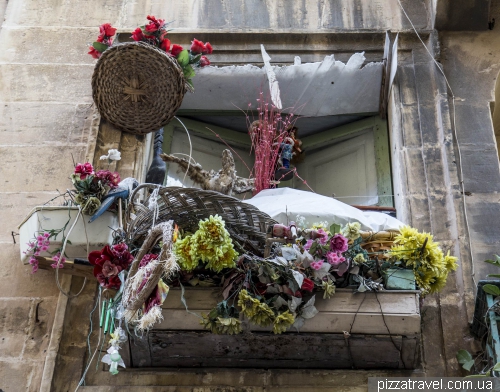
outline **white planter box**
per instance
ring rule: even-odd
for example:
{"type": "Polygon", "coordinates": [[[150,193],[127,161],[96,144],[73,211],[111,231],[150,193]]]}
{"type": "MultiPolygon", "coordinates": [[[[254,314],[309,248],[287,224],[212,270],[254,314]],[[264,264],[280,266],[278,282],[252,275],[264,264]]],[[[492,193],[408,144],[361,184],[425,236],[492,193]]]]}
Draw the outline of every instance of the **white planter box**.
{"type": "MultiPolygon", "coordinates": [[[[87,259],[87,236],[89,243],[89,251],[100,250],[104,245],[112,243],[112,229],[118,228],[118,220],[116,215],[110,212],[106,212],[92,223],[88,223],[89,216],[81,215],[68,238],[71,244],[68,243],[65,250],[68,259],[80,258],[87,259]],[[84,218],[86,221],[84,227],[84,218]]],[[[57,206],[43,207],[39,206],[34,208],[19,226],[21,259],[24,264],[28,264],[30,256],[25,254],[28,249],[28,242],[32,241],[39,232],[63,228],[69,220],[64,234],[68,233],[78,214],[78,207],[73,207],[57,206]]],[[[50,239],[50,246],[47,252],[40,252],[40,256],[51,257],[50,252],[62,246],[63,233],[59,233],[57,237],[50,239]]]]}

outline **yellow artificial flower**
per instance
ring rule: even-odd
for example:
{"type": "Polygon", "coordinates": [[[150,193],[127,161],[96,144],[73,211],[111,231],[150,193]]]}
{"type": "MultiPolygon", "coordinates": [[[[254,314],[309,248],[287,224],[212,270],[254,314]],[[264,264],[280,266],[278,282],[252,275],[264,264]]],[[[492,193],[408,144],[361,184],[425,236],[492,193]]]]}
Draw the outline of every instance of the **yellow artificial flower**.
{"type": "Polygon", "coordinates": [[[247,290],[244,289],[239,292],[238,299],[238,305],[241,309],[241,312],[248,317],[254,316],[256,308],[260,302],[260,301],[254,298],[248,294],[247,290]]]}
{"type": "Polygon", "coordinates": [[[193,256],[192,249],[193,246],[192,241],[192,235],[188,235],[182,239],[178,239],[174,244],[173,251],[177,258],[178,263],[182,269],[188,272],[192,271],[198,264],[198,258],[193,256]]]}
{"type": "Polygon", "coordinates": [[[335,286],[332,282],[328,281],[323,281],[322,284],[322,288],[324,291],[323,298],[326,299],[330,299],[335,293],[335,286]]]}
{"type": "Polygon", "coordinates": [[[209,315],[202,313],[202,320],[200,320],[200,324],[204,326],[204,328],[211,331],[212,333],[217,334],[218,332],[217,320],[210,318],[210,315],[209,315]]]}
{"type": "Polygon", "coordinates": [[[226,318],[218,317],[216,321],[216,326],[218,335],[219,334],[227,334],[231,335],[238,334],[242,332],[241,323],[241,321],[235,318],[226,318]]]}
{"type": "Polygon", "coordinates": [[[406,267],[411,267],[414,271],[416,282],[422,291],[423,295],[436,292],[440,290],[445,286],[448,275],[450,271],[456,270],[457,266],[457,258],[448,254],[445,256],[440,247],[438,242],[434,242],[433,237],[430,233],[421,232],[408,226],[400,227],[400,235],[396,236],[393,246],[389,252],[393,259],[402,261],[406,267]]]}
{"type": "Polygon", "coordinates": [[[293,314],[288,310],[284,312],[279,314],[274,321],[273,326],[273,332],[276,334],[280,334],[286,331],[290,326],[294,324],[295,320],[295,318],[293,314]]]}
{"type": "Polygon", "coordinates": [[[257,325],[264,327],[273,324],[275,317],[273,310],[265,303],[259,302],[254,311],[252,315],[248,317],[251,322],[257,325]]]}
{"type": "Polygon", "coordinates": [[[356,264],[361,264],[365,262],[366,260],[363,254],[364,253],[359,253],[353,258],[353,262],[356,264]]]}
{"type": "Polygon", "coordinates": [[[342,234],[347,238],[351,240],[355,240],[360,237],[360,233],[361,225],[359,222],[355,222],[351,223],[347,223],[345,227],[342,230],[342,234]]]}

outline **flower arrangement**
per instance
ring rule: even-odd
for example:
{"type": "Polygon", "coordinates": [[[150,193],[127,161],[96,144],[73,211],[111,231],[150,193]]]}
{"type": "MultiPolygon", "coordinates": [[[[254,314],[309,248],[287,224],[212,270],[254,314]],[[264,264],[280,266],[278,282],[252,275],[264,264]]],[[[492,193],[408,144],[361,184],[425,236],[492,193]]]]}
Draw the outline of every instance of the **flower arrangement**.
{"type": "MultiPolygon", "coordinates": [[[[27,243],[29,249],[24,253],[30,256],[29,263],[32,267],[32,273],[37,272],[39,263],[36,256],[40,256],[41,252],[48,252],[51,244],[51,238],[56,238],[61,231],[63,234],[69,222],[69,220],[63,228],[55,230],[50,230],[38,233],[35,233],[34,237],[31,241],[27,243]]],[[[53,255],[54,264],[50,264],[52,268],[63,268],[66,260],[65,256],[61,256],[62,246],[49,253],[53,255]]]]}
{"type": "Polygon", "coordinates": [[[258,104],[258,118],[249,125],[249,133],[253,150],[255,155],[255,161],[251,176],[255,178],[254,195],[265,189],[269,189],[272,185],[272,181],[275,180],[275,172],[278,161],[280,157],[280,148],[288,133],[287,130],[292,128],[295,121],[293,113],[287,115],[282,117],[281,112],[270,100],[265,98],[262,92],[257,100],[258,104]]]}
{"type": "Polygon", "coordinates": [[[89,261],[94,267],[93,274],[97,279],[102,288],[119,289],[121,285],[121,281],[118,275],[120,272],[129,268],[134,258],[128,250],[128,246],[124,243],[120,243],[112,246],[106,245],[101,251],[94,251],[89,254],[89,261]]]}
{"type": "MultiPolygon", "coordinates": [[[[87,162],[82,164],[78,163],[75,167],[74,173],[70,176],[75,189],[74,202],[82,207],[82,212],[87,215],[93,215],[99,208],[103,199],[104,199],[110,190],[117,188],[120,181],[120,177],[118,173],[107,170],[100,170],[96,172],[91,163],[87,162]]],[[[109,150],[108,155],[102,156],[101,159],[108,159],[109,162],[120,159],[120,153],[116,150],[109,150]]]]}
{"type": "Polygon", "coordinates": [[[457,270],[457,258],[449,255],[449,251],[445,256],[438,243],[433,241],[433,236],[429,233],[421,232],[408,226],[405,226],[400,229],[400,234],[395,238],[394,245],[390,251],[393,266],[413,269],[416,281],[423,294],[424,295],[437,292],[445,286],[449,272],[457,270]]]}
{"type": "MultiPolygon", "coordinates": [[[[196,39],[193,40],[189,49],[185,49],[180,45],[171,43],[167,36],[168,31],[166,22],[162,19],[157,19],[155,16],[147,15],[147,24],[138,27],[132,32],[131,37],[134,41],[141,42],[145,42],[161,49],[177,60],[183,71],[187,83],[190,88],[193,88],[191,79],[195,76],[195,68],[203,67],[211,64],[210,61],[205,55],[212,54],[213,48],[209,42],[204,43],[196,39]]],[[[89,48],[88,54],[97,59],[112,45],[116,29],[112,27],[108,22],[100,26],[100,32],[98,38],[89,48]]]]}

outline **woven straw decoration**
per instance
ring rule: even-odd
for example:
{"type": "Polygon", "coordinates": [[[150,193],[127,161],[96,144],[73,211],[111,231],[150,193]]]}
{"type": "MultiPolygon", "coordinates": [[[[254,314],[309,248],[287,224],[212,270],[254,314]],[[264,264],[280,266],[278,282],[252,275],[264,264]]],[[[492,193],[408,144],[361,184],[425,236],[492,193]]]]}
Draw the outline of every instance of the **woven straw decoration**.
{"type": "Polygon", "coordinates": [[[387,230],[389,231],[371,232],[360,232],[363,241],[360,245],[363,249],[367,251],[369,255],[376,256],[380,260],[386,260],[390,258],[390,256],[383,253],[391,249],[394,242],[396,236],[400,234],[399,230],[387,230]]]}
{"type": "Polygon", "coordinates": [[[129,42],[115,45],[106,50],[98,60],[92,78],[93,99],[102,117],[124,131],[136,134],[145,134],[156,131],[169,123],[182,102],[186,89],[184,76],[181,68],[175,59],[157,47],[143,42],[129,42]]]}
{"type": "Polygon", "coordinates": [[[152,226],[164,221],[173,220],[181,229],[194,233],[198,228],[199,221],[207,218],[211,215],[219,215],[224,221],[232,240],[237,242],[244,248],[258,255],[262,253],[266,239],[267,226],[278,223],[269,216],[252,205],[242,202],[236,198],[213,191],[203,190],[196,188],[163,187],[153,184],[141,184],[132,194],[126,216],[127,237],[129,241],[139,243],[145,238],[152,226]],[[150,198],[156,188],[158,195],[156,202],[151,205],[150,198]],[[139,198],[144,194],[148,195],[143,202],[139,202],[139,198]]]}

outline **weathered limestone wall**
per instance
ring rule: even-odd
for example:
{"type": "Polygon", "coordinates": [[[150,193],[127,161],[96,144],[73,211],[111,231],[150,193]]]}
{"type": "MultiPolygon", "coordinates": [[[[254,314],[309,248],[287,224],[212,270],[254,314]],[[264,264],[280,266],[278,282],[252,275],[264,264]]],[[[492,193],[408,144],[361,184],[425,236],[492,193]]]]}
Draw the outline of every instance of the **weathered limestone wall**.
{"type": "MultiPolygon", "coordinates": [[[[97,36],[97,26],[104,22],[110,22],[124,32],[143,23],[146,15],[151,14],[173,21],[172,27],[178,32],[317,33],[339,33],[338,42],[342,41],[341,34],[349,32],[376,32],[406,30],[411,27],[400,11],[397,0],[356,0],[320,1],[241,0],[233,1],[213,0],[160,2],[145,0],[131,2],[123,0],[87,1],[63,0],[0,0],[0,18],[5,8],[5,18],[0,31],[0,153],[2,159],[0,199],[0,221],[4,223],[0,235],[0,267],[0,388],[4,391],[37,391],[49,385],[54,356],[58,347],[57,337],[62,327],[59,319],[52,331],[53,320],[66,302],[55,286],[53,273],[44,270],[32,275],[19,261],[19,246],[12,243],[11,232],[34,205],[40,204],[70,186],[68,176],[72,169],[73,158],[78,162],[92,158],[95,143],[92,125],[93,115],[90,82],[94,61],[86,52],[87,44],[97,36]]],[[[451,364],[458,336],[443,338],[453,327],[453,313],[464,304],[450,306],[457,294],[451,292],[441,320],[442,308],[432,299],[428,326],[429,342],[425,359],[436,369],[455,368],[451,364]]],[[[83,363],[85,329],[93,286],[89,286],[82,297],[67,302],[66,317],[71,317],[64,330],[58,363],[64,365],[65,360],[83,363]]],[[[403,4],[419,30],[431,30],[434,5],[425,0],[403,0],[403,4]]],[[[433,222],[425,215],[440,205],[426,202],[422,192],[414,201],[413,222],[423,228],[447,226],[448,221],[440,222],[436,215],[433,222]]],[[[475,37],[487,37],[489,33],[457,35],[450,33],[442,36],[446,46],[478,50],[478,41],[485,48],[493,45],[488,39],[473,41],[475,37]],[[470,44],[460,42],[467,36],[470,44]]],[[[464,63],[459,50],[449,50],[460,58],[445,64],[456,73],[449,78],[460,86],[462,72],[469,71],[479,58],[470,56],[470,61],[464,63]]],[[[491,211],[496,189],[487,188],[484,195],[472,195],[482,201],[471,205],[472,214],[479,219],[491,211]],[[485,199],[490,209],[482,211],[485,199]]],[[[433,74],[421,51],[411,55],[411,46],[419,43],[409,43],[408,56],[417,56],[416,67],[407,67],[415,79],[433,74]]],[[[481,229],[481,225],[475,222],[476,240],[486,230],[490,230],[489,240],[479,248],[491,253],[497,244],[493,227],[497,221],[490,220],[489,228],[481,229]]],[[[345,385],[346,390],[357,390],[360,382],[366,381],[367,373],[357,372],[355,377],[342,383],[340,375],[331,374],[339,387],[345,385]]],[[[64,373],[55,368],[61,379],[58,385],[64,390],[73,388],[80,374],[64,373]]],[[[411,117],[418,128],[418,121],[435,115],[435,100],[427,96],[426,106],[419,116],[411,117]]],[[[211,377],[228,386],[233,373],[217,377],[212,374],[199,385],[209,386],[211,377]]],[[[487,130],[484,113],[476,115],[462,112],[481,123],[480,131],[487,130]]],[[[318,50],[342,45],[333,41],[319,42],[318,50]]],[[[429,162],[447,161],[447,151],[436,151],[437,157],[429,162]]],[[[487,102],[490,93],[484,93],[473,106],[481,106],[483,97],[487,102]]],[[[436,84],[443,94],[442,80],[429,84],[432,89],[436,84]]],[[[413,111],[419,111],[418,101],[411,101],[413,111]]],[[[465,92],[476,86],[468,81],[465,92]]],[[[178,384],[189,385],[185,380],[175,379],[178,384]]],[[[494,59],[483,68],[495,67],[494,59]]],[[[440,232],[443,238],[448,238],[445,228],[440,232]]],[[[450,199],[441,204],[449,209],[450,199]]],[[[423,95],[427,84],[419,86],[423,95]]],[[[73,282],[76,292],[81,282],[73,282]]],[[[467,175],[475,179],[472,169],[467,175]]],[[[416,88],[410,83],[407,91],[416,88]]],[[[481,54],[487,55],[488,50],[482,49],[481,54]]],[[[495,171],[485,168],[487,174],[495,171]]],[[[363,49],[353,46],[352,51],[363,49]]],[[[486,79],[486,74],[477,74],[486,79]]],[[[472,164],[481,166],[481,161],[472,164]]]]}

